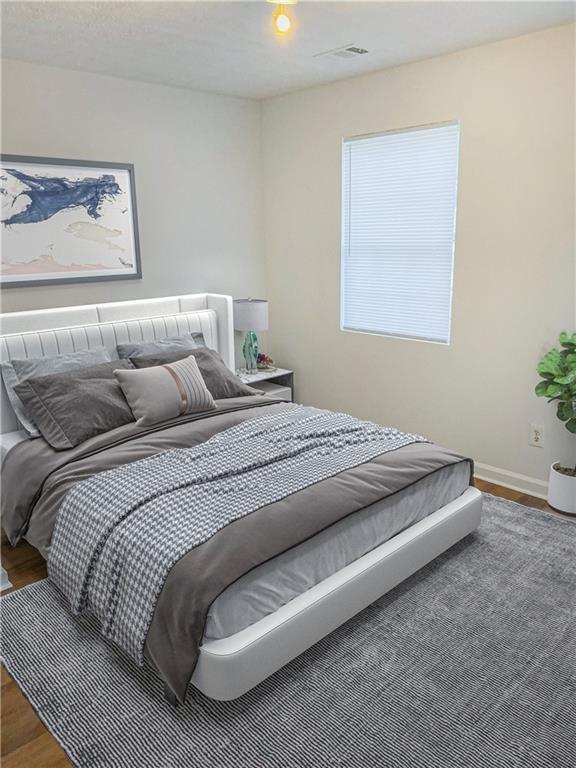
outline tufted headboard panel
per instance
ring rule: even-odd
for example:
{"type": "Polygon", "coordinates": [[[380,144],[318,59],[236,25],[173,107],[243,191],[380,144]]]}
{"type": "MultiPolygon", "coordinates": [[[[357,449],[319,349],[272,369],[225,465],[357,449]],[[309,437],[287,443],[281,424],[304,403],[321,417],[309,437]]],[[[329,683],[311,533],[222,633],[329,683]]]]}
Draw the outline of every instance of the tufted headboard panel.
{"type": "MultiPolygon", "coordinates": [[[[165,298],[0,314],[0,360],[17,359],[56,355],[104,345],[114,357],[116,344],[130,341],[151,340],[185,333],[189,331],[202,331],[207,345],[219,352],[230,369],[234,370],[233,310],[231,297],[217,294],[195,294],[165,298]]],[[[2,382],[0,394],[0,433],[6,433],[18,430],[18,424],[2,382]]]]}

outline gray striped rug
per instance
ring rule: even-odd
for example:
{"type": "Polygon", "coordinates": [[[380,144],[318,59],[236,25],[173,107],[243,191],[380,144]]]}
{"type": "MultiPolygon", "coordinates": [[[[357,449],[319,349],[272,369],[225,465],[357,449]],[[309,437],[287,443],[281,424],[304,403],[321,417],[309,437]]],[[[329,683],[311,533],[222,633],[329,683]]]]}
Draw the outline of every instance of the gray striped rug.
{"type": "Polygon", "coordinates": [[[133,768],[320,768],[326,766],[412,768],[574,768],[576,761],[576,524],[488,496],[482,528],[235,703],[217,703],[192,690],[186,706],[175,710],[163,701],[161,685],[149,671],[140,669],[119,651],[102,641],[91,619],[72,619],[55,589],[46,580],[3,598],[3,657],[7,667],[75,766],[133,768]]]}

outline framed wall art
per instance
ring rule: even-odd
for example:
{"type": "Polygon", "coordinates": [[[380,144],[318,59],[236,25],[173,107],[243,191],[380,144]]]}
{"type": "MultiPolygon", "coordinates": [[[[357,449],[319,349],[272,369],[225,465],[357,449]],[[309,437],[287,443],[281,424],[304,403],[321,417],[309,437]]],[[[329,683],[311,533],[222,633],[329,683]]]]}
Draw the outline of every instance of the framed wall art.
{"type": "Polygon", "coordinates": [[[5,287],[37,286],[45,284],[141,278],[139,243],[133,165],[127,164],[2,155],[0,175],[1,235],[0,286],[5,287]]]}

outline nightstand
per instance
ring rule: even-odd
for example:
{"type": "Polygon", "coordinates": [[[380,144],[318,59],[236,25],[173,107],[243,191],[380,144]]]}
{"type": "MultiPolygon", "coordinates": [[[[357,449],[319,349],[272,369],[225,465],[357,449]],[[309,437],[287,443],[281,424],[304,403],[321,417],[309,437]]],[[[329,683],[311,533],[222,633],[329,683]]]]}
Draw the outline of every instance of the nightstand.
{"type": "Polygon", "coordinates": [[[294,372],[287,369],[277,368],[272,371],[259,371],[254,374],[238,373],[239,377],[243,383],[265,391],[267,395],[273,397],[291,402],[293,401],[294,383],[294,372]]]}

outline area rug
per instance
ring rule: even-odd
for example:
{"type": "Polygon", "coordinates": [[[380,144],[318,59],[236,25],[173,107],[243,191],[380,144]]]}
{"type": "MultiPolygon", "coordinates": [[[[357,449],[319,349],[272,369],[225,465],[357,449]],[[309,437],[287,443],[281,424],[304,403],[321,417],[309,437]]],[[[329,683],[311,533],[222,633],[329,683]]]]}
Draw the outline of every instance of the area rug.
{"type": "Polygon", "coordinates": [[[486,495],[483,522],[475,532],[249,693],[234,702],[218,703],[191,689],[186,706],[175,709],[163,701],[161,682],[101,639],[90,618],[72,618],[56,589],[45,580],[6,596],[1,600],[3,625],[2,653],[5,665],[74,765],[84,768],[116,766],[120,768],[321,768],[325,766],[407,768],[574,768],[576,764],[576,523],[486,495]]]}

